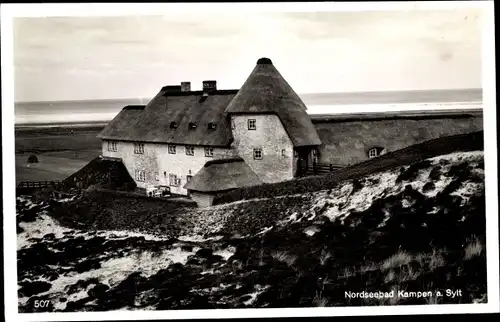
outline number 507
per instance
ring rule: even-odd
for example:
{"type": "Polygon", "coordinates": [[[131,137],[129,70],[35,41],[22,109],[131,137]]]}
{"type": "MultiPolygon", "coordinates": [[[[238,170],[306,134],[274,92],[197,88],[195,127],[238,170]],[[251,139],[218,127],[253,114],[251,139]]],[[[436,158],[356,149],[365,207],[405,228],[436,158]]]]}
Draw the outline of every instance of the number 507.
{"type": "Polygon", "coordinates": [[[50,305],[50,301],[48,300],[35,300],[34,303],[34,307],[37,308],[45,308],[49,306],[50,305]]]}

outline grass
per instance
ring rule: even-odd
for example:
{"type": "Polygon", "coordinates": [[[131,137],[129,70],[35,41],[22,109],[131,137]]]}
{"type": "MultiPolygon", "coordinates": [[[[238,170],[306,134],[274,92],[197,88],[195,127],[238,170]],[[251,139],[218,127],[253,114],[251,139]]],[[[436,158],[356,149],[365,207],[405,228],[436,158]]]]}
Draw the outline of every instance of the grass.
{"type": "Polygon", "coordinates": [[[154,233],[177,231],[176,224],[176,215],[183,212],[187,209],[196,207],[194,203],[179,200],[157,199],[148,198],[144,197],[140,198],[102,190],[97,190],[84,193],[72,201],[60,204],[53,204],[51,215],[65,226],[77,229],[90,229],[121,230],[125,229],[132,230],[150,231],[154,233]]]}
{"type": "Polygon", "coordinates": [[[286,263],[289,267],[293,267],[293,266],[297,260],[297,256],[289,254],[289,253],[282,251],[274,251],[271,256],[278,261],[286,263]]]}
{"type": "Polygon", "coordinates": [[[397,253],[386,259],[383,263],[381,267],[382,270],[387,270],[409,264],[412,260],[412,256],[407,253],[408,252],[402,251],[398,251],[397,253]]]}
{"type": "Polygon", "coordinates": [[[473,236],[467,240],[467,244],[465,248],[465,253],[464,258],[465,260],[469,260],[473,258],[482,254],[483,250],[483,245],[481,241],[475,236],[473,236]]]}
{"type": "Polygon", "coordinates": [[[100,154],[100,150],[91,150],[87,151],[80,151],[77,153],[70,151],[46,152],[38,155],[39,163],[28,164],[27,161],[29,154],[16,154],[15,158],[16,174],[16,185],[23,181],[61,181],[82,168],[89,162],[100,154]]]}
{"type": "Polygon", "coordinates": [[[39,127],[19,128],[15,129],[15,148],[16,153],[40,153],[56,151],[80,151],[100,149],[101,145],[101,140],[97,138],[98,133],[103,129],[103,125],[90,125],[81,127],[64,127],[64,126],[48,128],[39,127]]]}
{"type": "Polygon", "coordinates": [[[68,127],[46,128],[24,128],[15,130],[15,147],[16,185],[23,181],[59,181],[66,178],[83,167],[89,162],[101,153],[101,141],[96,137],[102,128],[102,126],[90,126],[88,127],[68,127]],[[27,165],[27,161],[30,154],[34,154],[39,158],[39,163],[27,165]]]}
{"type": "Polygon", "coordinates": [[[319,260],[320,258],[320,261],[321,265],[325,265],[326,261],[332,257],[331,253],[325,250],[322,250],[321,254],[319,260]]]}

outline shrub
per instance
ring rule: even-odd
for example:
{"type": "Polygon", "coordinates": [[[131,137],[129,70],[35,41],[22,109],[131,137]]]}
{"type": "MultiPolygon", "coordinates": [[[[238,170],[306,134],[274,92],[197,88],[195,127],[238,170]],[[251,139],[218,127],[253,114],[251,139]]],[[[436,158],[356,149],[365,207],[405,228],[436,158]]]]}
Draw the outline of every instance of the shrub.
{"type": "Polygon", "coordinates": [[[28,158],[27,162],[30,163],[38,163],[39,161],[36,155],[35,154],[31,154],[28,158]]]}

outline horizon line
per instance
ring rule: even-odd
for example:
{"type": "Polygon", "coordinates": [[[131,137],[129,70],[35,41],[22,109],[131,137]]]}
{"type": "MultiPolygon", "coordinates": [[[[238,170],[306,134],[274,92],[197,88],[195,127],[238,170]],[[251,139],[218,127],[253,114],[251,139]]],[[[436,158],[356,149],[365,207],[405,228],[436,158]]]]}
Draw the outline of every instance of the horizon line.
{"type": "MultiPolygon", "coordinates": [[[[483,90],[482,86],[475,88],[467,88],[427,89],[414,89],[392,90],[383,90],[361,91],[350,91],[315,92],[311,92],[297,94],[300,96],[327,94],[344,94],[367,93],[385,93],[408,92],[428,92],[451,91],[476,91],[483,90]]],[[[126,100],[140,100],[144,99],[151,100],[156,94],[151,97],[145,97],[141,98],[135,97],[109,98],[76,99],[48,100],[40,100],[14,101],[14,104],[21,103],[37,103],[60,102],[72,102],[95,101],[103,101],[126,100]]]]}

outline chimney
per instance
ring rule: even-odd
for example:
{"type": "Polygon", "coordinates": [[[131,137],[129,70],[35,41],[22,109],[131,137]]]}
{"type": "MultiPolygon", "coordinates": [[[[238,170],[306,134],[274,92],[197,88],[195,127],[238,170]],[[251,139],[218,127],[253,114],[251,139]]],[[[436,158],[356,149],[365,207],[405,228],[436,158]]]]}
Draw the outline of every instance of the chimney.
{"type": "Polygon", "coordinates": [[[213,91],[217,89],[216,81],[212,80],[207,80],[203,81],[203,92],[209,92],[213,91]]]}
{"type": "Polygon", "coordinates": [[[191,83],[189,82],[181,82],[181,91],[183,92],[187,92],[191,91],[191,83]]]}

